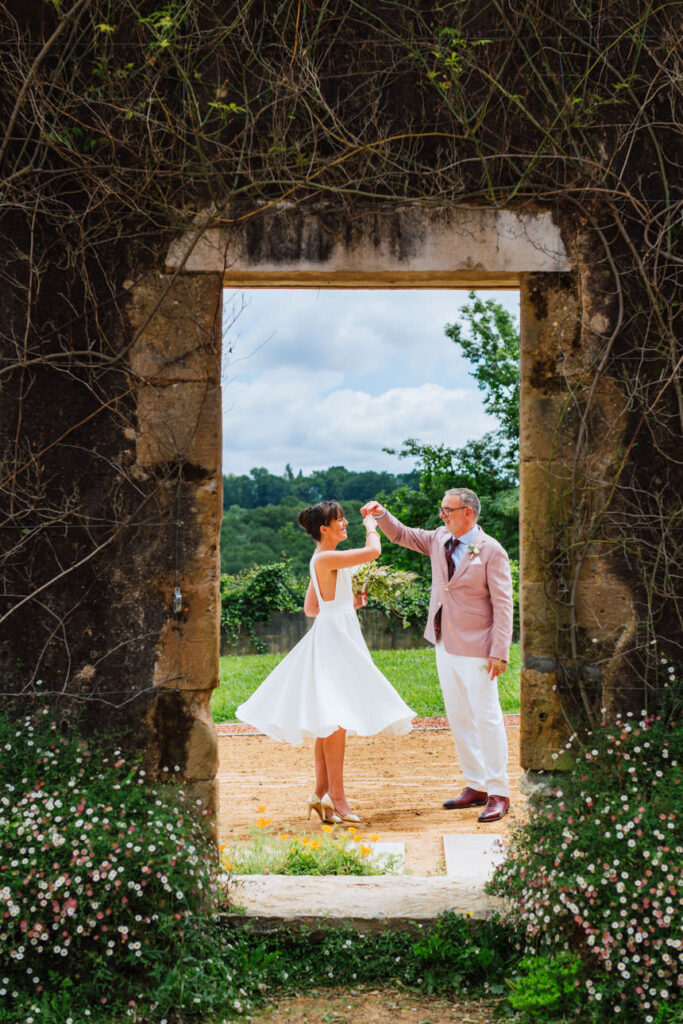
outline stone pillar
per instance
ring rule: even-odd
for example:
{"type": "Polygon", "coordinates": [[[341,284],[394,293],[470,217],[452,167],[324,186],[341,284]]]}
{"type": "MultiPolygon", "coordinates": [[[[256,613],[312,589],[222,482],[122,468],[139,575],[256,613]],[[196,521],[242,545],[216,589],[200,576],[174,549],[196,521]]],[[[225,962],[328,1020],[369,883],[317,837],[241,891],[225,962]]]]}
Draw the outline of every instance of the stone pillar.
{"type": "Polygon", "coordinates": [[[569,721],[590,710],[592,714],[624,708],[623,692],[619,692],[620,657],[635,629],[634,595],[611,558],[608,520],[602,514],[610,499],[610,482],[620,460],[626,422],[626,398],[608,375],[595,375],[613,325],[603,297],[609,292],[593,264],[579,265],[576,275],[523,274],[520,286],[521,344],[520,456],[520,587],[523,666],[522,673],[521,762],[528,774],[564,767],[559,753],[570,732],[569,721]]]}
{"type": "Polygon", "coordinates": [[[133,288],[128,314],[137,337],[130,351],[130,363],[137,385],[137,472],[157,479],[164,534],[161,557],[148,568],[148,599],[162,609],[153,680],[160,693],[149,715],[152,740],[148,758],[156,772],[179,772],[191,795],[214,823],[217,812],[217,735],[208,704],[218,680],[220,637],[220,560],[219,541],[222,506],[220,356],[222,298],[221,274],[149,275],[133,288]]]}
{"type": "Polygon", "coordinates": [[[526,774],[557,769],[559,760],[553,758],[565,744],[568,732],[558,696],[557,660],[559,647],[558,631],[565,613],[547,582],[554,555],[553,522],[563,504],[567,488],[570,429],[565,419],[567,395],[558,375],[559,356],[576,330],[576,309],[573,291],[564,287],[554,287],[550,275],[523,275],[520,284],[520,611],[522,653],[520,759],[526,774]]]}

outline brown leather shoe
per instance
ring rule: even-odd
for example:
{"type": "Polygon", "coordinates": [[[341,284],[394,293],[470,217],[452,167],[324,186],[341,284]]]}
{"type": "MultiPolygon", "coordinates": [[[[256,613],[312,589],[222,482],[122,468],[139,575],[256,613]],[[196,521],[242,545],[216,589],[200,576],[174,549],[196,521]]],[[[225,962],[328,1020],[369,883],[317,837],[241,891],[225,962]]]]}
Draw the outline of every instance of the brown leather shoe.
{"type": "Polygon", "coordinates": [[[466,787],[457,798],[452,799],[445,801],[442,805],[444,809],[462,809],[474,806],[483,806],[487,801],[487,793],[466,787]]]}
{"type": "Polygon", "coordinates": [[[506,797],[494,795],[490,795],[487,800],[485,808],[478,817],[478,821],[484,823],[488,823],[496,821],[500,819],[508,812],[510,805],[510,800],[506,797]]]}

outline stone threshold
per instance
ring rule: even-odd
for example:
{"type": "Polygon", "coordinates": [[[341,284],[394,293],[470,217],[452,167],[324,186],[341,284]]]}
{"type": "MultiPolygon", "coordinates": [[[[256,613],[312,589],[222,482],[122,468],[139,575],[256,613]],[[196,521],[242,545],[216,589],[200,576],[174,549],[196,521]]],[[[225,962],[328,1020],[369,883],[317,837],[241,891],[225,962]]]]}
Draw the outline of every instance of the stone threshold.
{"type": "Polygon", "coordinates": [[[401,929],[434,923],[439,916],[447,911],[472,918],[474,922],[487,919],[494,913],[503,914],[507,905],[503,898],[485,894],[481,883],[441,876],[322,876],[245,875],[233,878],[232,900],[246,912],[224,914],[224,921],[239,927],[252,927],[257,931],[268,931],[288,927],[318,929],[346,926],[363,931],[381,931],[387,927],[401,929]]]}

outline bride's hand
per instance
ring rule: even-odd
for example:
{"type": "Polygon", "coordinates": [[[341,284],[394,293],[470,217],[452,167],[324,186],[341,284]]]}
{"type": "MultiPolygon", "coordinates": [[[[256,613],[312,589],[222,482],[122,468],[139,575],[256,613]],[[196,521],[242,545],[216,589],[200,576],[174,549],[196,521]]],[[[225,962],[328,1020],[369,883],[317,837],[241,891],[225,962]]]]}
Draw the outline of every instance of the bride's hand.
{"type": "Polygon", "coordinates": [[[367,606],[367,592],[362,592],[354,595],[353,602],[354,609],[356,609],[367,606]]]}
{"type": "Polygon", "coordinates": [[[379,515],[384,511],[383,506],[376,501],[372,500],[366,503],[360,510],[361,514],[364,518],[370,515],[374,516],[379,515]]]}
{"type": "Polygon", "coordinates": [[[377,528],[377,524],[373,514],[369,513],[364,517],[363,524],[366,529],[366,533],[377,528]]]}

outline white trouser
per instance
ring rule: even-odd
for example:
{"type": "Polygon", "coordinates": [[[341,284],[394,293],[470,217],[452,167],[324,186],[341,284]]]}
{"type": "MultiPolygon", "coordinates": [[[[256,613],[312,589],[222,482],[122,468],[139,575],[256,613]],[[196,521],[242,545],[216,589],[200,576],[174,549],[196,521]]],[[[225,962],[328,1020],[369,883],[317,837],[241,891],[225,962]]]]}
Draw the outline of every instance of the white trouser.
{"type": "Polygon", "coordinates": [[[447,715],[454,740],[458,759],[467,786],[490,795],[509,797],[510,789],[508,776],[506,771],[508,752],[503,716],[498,695],[497,679],[490,680],[486,659],[449,654],[440,638],[436,645],[436,663],[447,715]]]}

